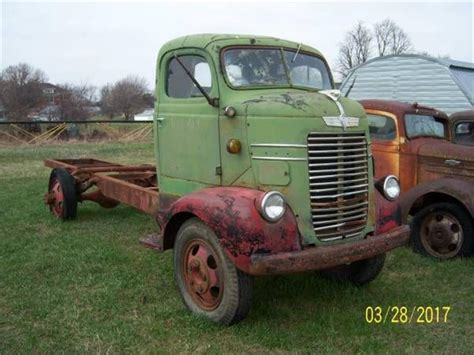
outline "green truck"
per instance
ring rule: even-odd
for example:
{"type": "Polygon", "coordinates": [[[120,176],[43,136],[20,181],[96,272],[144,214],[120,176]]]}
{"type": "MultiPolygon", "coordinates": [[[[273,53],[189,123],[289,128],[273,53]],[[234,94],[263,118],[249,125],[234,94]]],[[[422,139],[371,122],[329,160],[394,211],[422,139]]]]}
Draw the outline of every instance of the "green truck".
{"type": "Polygon", "coordinates": [[[367,121],[364,110],[357,102],[340,96],[334,85],[328,65],[321,53],[309,46],[270,37],[204,34],[187,36],[170,41],[160,49],[156,66],[155,145],[157,165],[128,166],[92,159],[57,159],[44,162],[52,170],[45,200],[54,215],[63,220],[75,218],[78,201],[94,201],[107,208],[125,203],[155,217],[160,231],[141,240],[145,246],[161,251],[173,248],[176,282],[185,304],[191,310],[221,324],[231,324],[242,320],[250,310],[253,276],[320,270],[325,274],[361,285],[372,281],[382,269],[386,252],[407,243],[410,228],[400,222],[398,178],[386,175],[375,182],[367,121]]]}

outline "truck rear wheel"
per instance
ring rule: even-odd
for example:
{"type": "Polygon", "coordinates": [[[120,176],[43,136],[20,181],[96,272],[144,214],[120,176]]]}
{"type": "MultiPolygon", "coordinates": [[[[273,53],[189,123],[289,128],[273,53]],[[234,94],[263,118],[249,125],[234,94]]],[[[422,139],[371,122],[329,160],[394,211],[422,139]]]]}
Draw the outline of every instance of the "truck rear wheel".
{"type": "Polygon", "coordinates": [[[174,270],[176,282],[184,303],[192,312],[202,315],[217,323],[228,325],[236,323],[245,318],[249,311],[251,304],[253,280],[251,276],[238,270],[225,254],[219,243],[218,239],[210,228],[197,218],[192,218],[184,223],[179,230],[176,239],[174,249],[174,270]]]}
{"type": "Polygon", "coordinates": [[[434,203],[420,210],[414,217],[412,223],[412,234],[411,234],[414,250],[423,255],[430,256],[441,259],[447,259],[459,256],[466,256],[471,254],[474,250],[474,229],[472,217],[461,207],[452,203],[434,203]]]}
{"type": "Polygon", "coordinates": [[[383,268],[386,254],[384,253],[368,259],[357,261],[348,265],[344,265],[321,271],[322,275],[330,279],[341,281],[349,281],[358,286],[362,286],[371,282],[379,275],[383,268]]]}
{"type": "Polygon", "coordinates": [[[53,169],[50,175],[48,190],[48,192],[45,197],[46,202],[49,206],[51,212],[58,218],[62,220],[73,219],[76,217],[77,209],[77,198],[74,178],[64,169],[58,168],[60,169],[53,169]]]}

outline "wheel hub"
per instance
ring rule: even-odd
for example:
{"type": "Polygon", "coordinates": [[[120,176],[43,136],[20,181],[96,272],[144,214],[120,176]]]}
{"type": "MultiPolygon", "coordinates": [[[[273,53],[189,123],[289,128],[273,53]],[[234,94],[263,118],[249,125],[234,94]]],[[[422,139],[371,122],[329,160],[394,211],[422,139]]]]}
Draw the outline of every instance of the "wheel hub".
{"type": "Polygon", "coordinates": [[[59,218],[63,215],[64,205],[64,195],[59,181],[56,179],[52,182],[50,192],[45,195],[45,202],[49,205],[51,210],[55,216],[59,218]]]}
{"type": "Polygon", "coordinates": [[[192,240],[185,248],[183,262],[184,277],[189,293],[199,307],[206,310],[211,310],[216,308],[220,303],[223,291],[222,278],[220,275],[219,261],[215,252],[209,245],[203,241],[192,240]]]}
{"type": "Polygon", "coordinates": [[[455,256],[461,247],[463,240],[463,235],[460,223],[455,216],[447,212],[433,212],[425,218],[422,227],[421,239],[425,249],[433,255],[443,258],[447,258],[455,256]]]}

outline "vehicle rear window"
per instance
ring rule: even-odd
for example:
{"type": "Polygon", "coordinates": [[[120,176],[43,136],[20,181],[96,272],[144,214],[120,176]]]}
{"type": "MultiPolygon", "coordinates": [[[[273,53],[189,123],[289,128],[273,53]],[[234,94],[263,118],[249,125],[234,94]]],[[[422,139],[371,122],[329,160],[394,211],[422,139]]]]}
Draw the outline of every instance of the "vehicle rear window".
{"type": "Polygon", "coordinates": [[[372,139],[383,140],[390,141],[395,139],[397,135],[396,132],[396,126],[394,121],[392,118],[384,116],[371,114],[367,114],[370,135],[372,139]]]}

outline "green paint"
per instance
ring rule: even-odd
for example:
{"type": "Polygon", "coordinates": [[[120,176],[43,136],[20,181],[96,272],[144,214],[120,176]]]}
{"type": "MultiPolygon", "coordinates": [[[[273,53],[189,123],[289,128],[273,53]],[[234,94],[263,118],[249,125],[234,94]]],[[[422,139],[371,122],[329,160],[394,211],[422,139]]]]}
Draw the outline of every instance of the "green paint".
{"type": "MultiPolygon", "coordinates": [[[[241,186],[267,190],[280,190],[285,196],[289,205],[297,217],[300,232],[305,244],[320,244],[315,235],[312,225],[310,207],[307,156],[305,147],[272,147],[271,144],[306,145],[308,132],[342,132],[341,127],[329,127],[322,121],[322,116],[339,116],[339,110],[332,100],[315,90],[295,87],[268,86],[264,88],[233,88],[228,84],[220,63],[221,51],[230,46],[275,46],[296,50],[300,44],[268,37],[205,34],[182,37],[166,43],[161,49],[157,59],[156,106],[155,126],[157,130],[156,143],[160,191],[177,195],[184,195],[207,186],[241,186]],[[168,75],[168,64],[174,55],[199,55],[209,63],[212,77],[212,87],[209,93],[210,97],[219,99],[219,107],[211,107],[204,97],[182,98],[167,97],[166,86],[168,75]],[[226,149],[227,141],[232,138],[240,140],[242,147],[240,154],[229,154],[226,149]],[[294,158],[302,160],[277,162],[254,159],[264,157],[294,158]],[[230,118],[224,114],[225,106],[232,106],[237,112],[236,117],[230,118]],[[252,146],[252,144],[267,144],[270,146],[252,146]],[[158,123],[158,117],[164,119],[158,123]]],[[[346,132],[355,131],[369,133],[364,110],[357,102],[341,97],[339,101],[347,115],[361,118],[359,127],[347,128],[346,132]]],[[[372,165],[369,161],[369,197],[373,201],[372,165]]],[[[322,57],[321,52],[302,44],[301,51],[322,57]]],[[[373,231],[374,220],[369,219],[365,232],[373,231]]]]}

